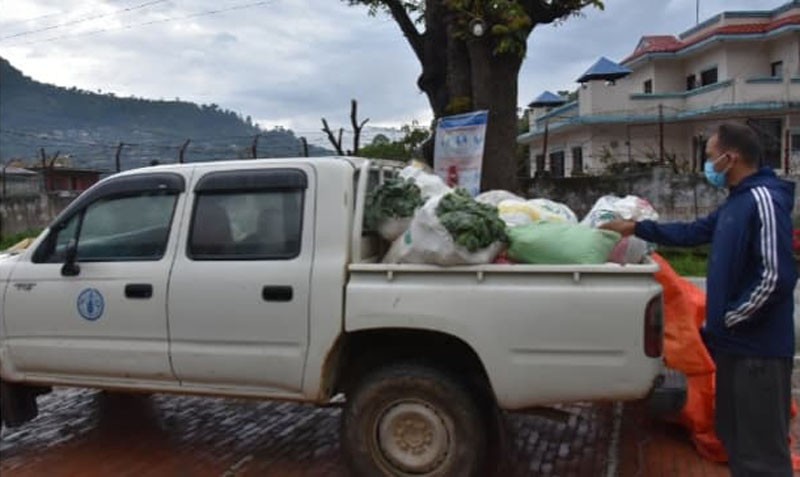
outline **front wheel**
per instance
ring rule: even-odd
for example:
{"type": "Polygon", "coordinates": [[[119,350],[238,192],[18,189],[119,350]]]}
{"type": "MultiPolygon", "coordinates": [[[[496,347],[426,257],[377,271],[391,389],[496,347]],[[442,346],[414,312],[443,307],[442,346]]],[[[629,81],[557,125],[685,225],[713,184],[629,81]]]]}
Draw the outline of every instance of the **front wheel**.
{"type": "Polygon", "coordinates": [[[435,368],[417,364],[397,364],[369,373],[358,385],[354,392],[349,393],[342,418],[342,445],[344,454],[353,471],[360,476],[466,477],[483,475],[487,449],[485,419],[472,393],[451,375],[435,368]]]}

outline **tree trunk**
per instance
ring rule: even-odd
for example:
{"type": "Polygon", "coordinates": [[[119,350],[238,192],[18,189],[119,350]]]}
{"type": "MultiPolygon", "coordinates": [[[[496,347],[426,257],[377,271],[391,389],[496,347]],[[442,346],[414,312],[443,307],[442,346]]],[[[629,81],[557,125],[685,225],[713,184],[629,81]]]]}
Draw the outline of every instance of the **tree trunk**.
{"type": "Polygon", "coordinates": [[[447,27],[449,41],[447,47],[447,79],[446,84],[449,98],[448,105],[445,112],[447,115],[454,114],[459,114],[471,111],[473,106],[472,93],[472,82],[469,52],[466,44],[463,40],[456,38],[456,25],[450,23],[447,27]]]}
{"type": "Polygon", "coordinates": [[[514,190],[518,189],[517,166],[515,151],[517,128],[517,81],[522,58],[514,54],[494,55],[492,42],[486,38],[467,41],[470,59],[474,110],[489,110],[482,173],[481,190],[499,189],[514,190]]]}
{"type": "Polygon", "coordinates": [[[445,6],[437,0],[427,2],[425,14],[426,31],[423,35],[423,56],[421,60],[422,72],[418,80],[418,87],[427,95],[435,118],[443,115],[449,100],[447,88],[447,46],[449,41],[446,20],[447,11],[445,6]]]}

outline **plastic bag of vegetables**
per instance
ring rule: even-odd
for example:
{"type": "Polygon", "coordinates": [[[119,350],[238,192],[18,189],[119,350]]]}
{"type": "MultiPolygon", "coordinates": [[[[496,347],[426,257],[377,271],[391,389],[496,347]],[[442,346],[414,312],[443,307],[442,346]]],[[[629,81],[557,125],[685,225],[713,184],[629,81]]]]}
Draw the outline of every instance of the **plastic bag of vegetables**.
{"type": "Polygon", "coordinates": [[[606,262],[612,250],[620,239],[620,235],[615,232],[591,228],[586,226],[566,223],[539,222],[534,224],[512,228],[508,232],[511,244],[508,251],[508,257],[520,263],[539,264],[601,264],[606,262]]]}
{"type": "Polygon", "coordinates": [[[370,192],[366,198],[365,209],[365,224],[368,230],[377,230],[382,237],[389,241],[394,241],[406,231],[417,208],[424,204],[419,187],[414,182],[400,179],[390,179],[370,192]]]}
{"type": "Polygon", "coordinates": [[[420,263],[447,266],[491,263],[503,248],[506,241],[505,226],[494,207],[476,202],[466,191],[459,190],[432,198],[417,212],[411,222],[408,231],[395,241],[384,259],[384,263],[420,263]]]}
{"type": "Polygon", "coordinates": [[[399,174],[400,178],[408,181],[412,181],[420,188],[422,199],[426,201],[431,198],[440,195],[445,194],[452,191],[439,176],[424,169],[421,164],[416,163],[402,169],[399,174]]]}
{"type": "Polygon", "coordinates": [[[505,222],[508,227],[513,227],[532,224],[538,222],[570,223],[574,225],[578,223],[577,217],[571,209],[563,204],[542,198],[524,201],[522,200],[502,200],[497,206],[501,217],[505,222]]]}

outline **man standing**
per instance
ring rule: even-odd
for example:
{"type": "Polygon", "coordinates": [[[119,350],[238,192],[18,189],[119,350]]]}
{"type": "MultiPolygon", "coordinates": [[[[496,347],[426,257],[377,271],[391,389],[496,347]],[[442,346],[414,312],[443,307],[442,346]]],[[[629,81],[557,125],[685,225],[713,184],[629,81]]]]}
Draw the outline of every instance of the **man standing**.
{"type": "Polygon", "coordinates": [[[711,243],[707,281],[707,316],[701,332],[716,364],[716,430],[727,452],[732,477],[792,476],[792,464],[788,441],[791,399],[791,379],[794,351],[794,305],[793,296],[797,273],[792,251],[792,211],[794,200],[794,184],[780,179],[768,168],[759,168],[761,149],[757,135],[749,127],[731,123],[721,125],[706,145],[705,176],[712,185],[729,188],[729,196],[717,210],[707,217],[691,223],[660,224],[652,221],[616,221],[602,226],[626,236],[634,234],[647,241],[670,246],[693,246],[711,243]]]}

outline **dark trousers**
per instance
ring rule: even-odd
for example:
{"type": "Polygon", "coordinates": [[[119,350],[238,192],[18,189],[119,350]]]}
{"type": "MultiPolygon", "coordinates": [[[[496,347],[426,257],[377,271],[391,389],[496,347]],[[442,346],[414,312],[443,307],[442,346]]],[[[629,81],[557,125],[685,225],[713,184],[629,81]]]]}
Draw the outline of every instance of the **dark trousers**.
{"type": "Polygon", "coordinates": [[[714,353],[714,360],[716,364],[716,413],[715,417],[716,431],[727,452],[732,477],[791,477],[793,473],[789,444],[791,397],[791,381],[793,358],[756,358],[714,353]]]}

